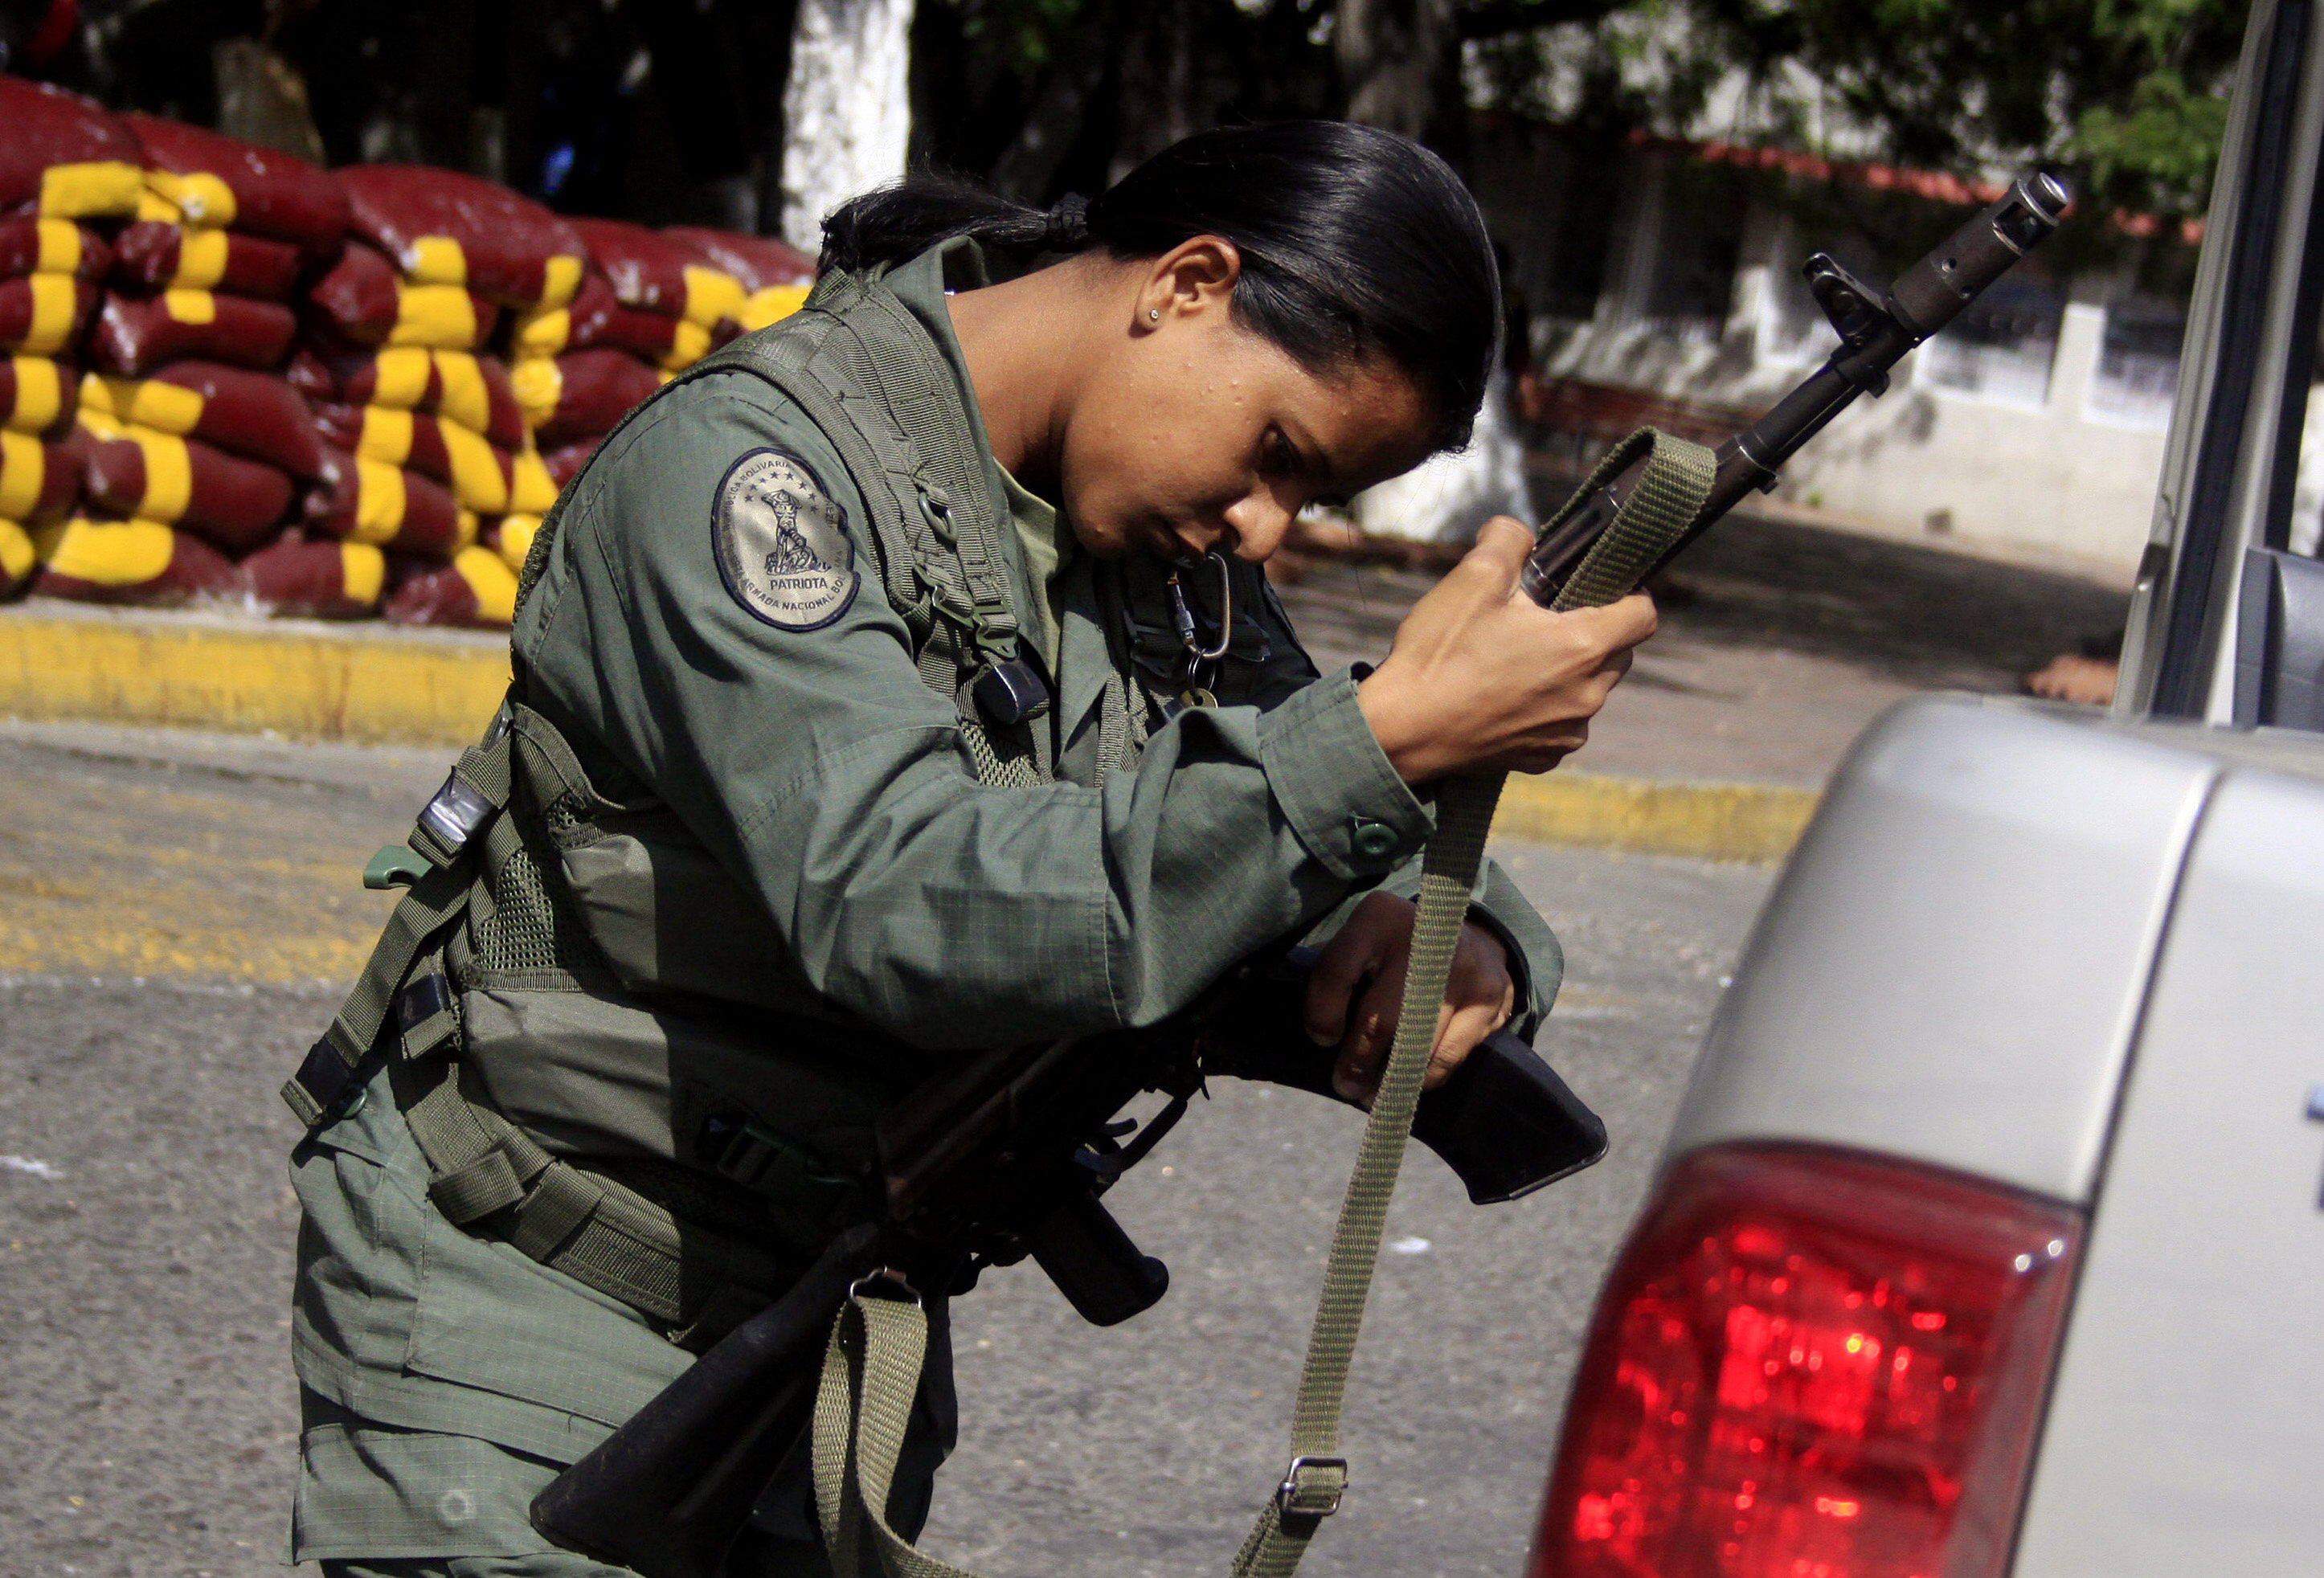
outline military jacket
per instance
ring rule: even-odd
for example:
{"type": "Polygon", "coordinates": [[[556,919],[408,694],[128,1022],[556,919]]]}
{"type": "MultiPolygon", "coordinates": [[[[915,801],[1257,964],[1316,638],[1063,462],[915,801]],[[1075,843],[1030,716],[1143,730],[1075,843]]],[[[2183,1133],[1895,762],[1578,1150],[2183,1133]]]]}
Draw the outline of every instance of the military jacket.
{"type": "MultiPolygon", "coordinates": [[[[525,869],[480,905],[457,951],[466,1057],[493,1104],[550,1150],[636,1184],[675,1168],[710,1171],[698,1135],[720,1111],[737,1110],[798,1142],[798,1156],[754,1191],[774,1252],[806,1257],[860,1202],[830,1185],[871,1159],[871,1122],[896,1094],[952,1051],[1154,1023],[1183,1007],[1240,958],[1287,934],[1326,934],[1365,891],[1413,891],[1430,810],[1393,772],[1358,706],[1354,670],[1319,677],[1258,571],[1236,566],[1230,650],[1208,686],[1217,705],[1174,709],[1183,660],[1162,563],[1068,552],[1050,585],[1037,585],[1017,531],[999,531],[992,582],[1050,703],[1016,730],[981,730],[973,697],[932,660],[897,550],[876,528],[905,482],[863,472],[862,450],[746,366],[717,365],[671,386],[629,420],[573,483],[529,577],[512,638],[521,693],[562,749],[518,752],[525,869]],[[743,532],[732,519],[736,477],[785,501],[743,532]]],[[[314,1137],[297,1169],[308,1213],[295,1340],[302,1381],[337,1409],[395,1428],[470,1435],[560,1463],[582,1453],[688,1361],[659,1324],[434,1212],[422,1165],[381,1081],[370,1100],[314,1137]]],[[[966,425],[983,510],[1006,525],[1010,484],[991,457],[945,303],[947,272],[975,281],[975,249],[955,242],[867,281],[933,346],[966,425]]],[[[1498,869],[1480,883],[1476,911],[1509,946],[1526,1031],[1547,1008],[1562,971],[1555,940],[1498,869]]],[[[869,374],[846,365],[845,295],[830,292],[770,331],[798,367],[860,401],[869,374]]]]}

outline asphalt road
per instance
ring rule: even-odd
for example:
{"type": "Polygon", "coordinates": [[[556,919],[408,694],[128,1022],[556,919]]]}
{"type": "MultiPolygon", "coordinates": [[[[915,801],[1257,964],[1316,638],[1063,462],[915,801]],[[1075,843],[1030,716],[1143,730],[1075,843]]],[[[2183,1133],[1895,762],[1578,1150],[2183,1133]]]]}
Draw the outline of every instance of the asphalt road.
{"type": "MultiPolygon", "coordinates": [[[[295,1129],[272,1094],[363,955],[382,906],[353,876],[441,773],[441,760],[80,730],[0,730],[0,1573],[188,1578],[278,1571],[296,1443],[286,1305],[294,1213],[282,1167],[295,1129]]],[[[1473,1209],[1431,1155],[1416,1149],[1396,1209],[1348,1417],[1355,1488],[1305,1570],[1319,1573],[1517,1573],[1590,1298],[1647,1178],[1700,1033],[1769,878],[1763,871],[1512,845],[1500,854],[1566,938],[1571,984],[1542,1046],[1610,1124],[1615,1150],[1600,1167],[1517,1205],[1473,1209]]],[[[929,1539],[936,1553],[995,1573],[1217,1573],[1284,1465],[1286,1414],[1321,1258],[1355,1134],[1354,1114],[1293,1094],[1224,1085],[1112,1199],[1134,1234],[1174,1268],[1174,1291],[1158,1308],[1111,1332],[1084,1326],[1033,1270],[998,1273],[956,1309],[966,1443],[945,1476],[929,1539]]]]}

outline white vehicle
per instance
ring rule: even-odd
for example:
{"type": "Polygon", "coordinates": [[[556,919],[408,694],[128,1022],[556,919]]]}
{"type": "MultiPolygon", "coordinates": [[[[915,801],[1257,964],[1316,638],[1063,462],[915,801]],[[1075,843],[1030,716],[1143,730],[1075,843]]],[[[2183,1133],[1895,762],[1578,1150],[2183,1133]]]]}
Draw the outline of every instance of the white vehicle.
{"type": "Polygon", "coordinates": [[[2324,19],[2310,0],[2258,0],[2195,294],[2168,455],[2113,714],[1963,697],[1908,702],[1860,740],[1768,902],[1708,1041],[1652,1195],[1603,1292],[1571,1403],[1530,1570],[1533,1578],[2289,1578],[2324,1573],[2324,564],[2284,550],[2324,287],[2324,19]]]}

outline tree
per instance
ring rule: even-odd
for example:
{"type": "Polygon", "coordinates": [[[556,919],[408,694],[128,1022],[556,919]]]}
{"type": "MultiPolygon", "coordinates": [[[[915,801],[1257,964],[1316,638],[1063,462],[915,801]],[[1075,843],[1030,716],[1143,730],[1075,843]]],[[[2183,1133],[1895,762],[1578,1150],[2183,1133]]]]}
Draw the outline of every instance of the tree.
{"type": "Polygon", "coordinates": [[[1901,164],[1960,171],[2040,161],[2070,176],[2091,208],[2177,217],[2202,212],[2226,121],[2229,92],[2249,0],[1687,0],[1694,52],[1741,68],[1759,89],[1765,112],[1802,125],[1834,105],[1901,164]]]}
{"type": "Polygon", "coordinates": [[[823,217],[853,195],[899,178],[905,171],[909,125],[908,75],[913,0],[800,0],[796,10],[784,108],[787,130],[782,161],[782,235],[810,254],[820,249],[823,217]]]}

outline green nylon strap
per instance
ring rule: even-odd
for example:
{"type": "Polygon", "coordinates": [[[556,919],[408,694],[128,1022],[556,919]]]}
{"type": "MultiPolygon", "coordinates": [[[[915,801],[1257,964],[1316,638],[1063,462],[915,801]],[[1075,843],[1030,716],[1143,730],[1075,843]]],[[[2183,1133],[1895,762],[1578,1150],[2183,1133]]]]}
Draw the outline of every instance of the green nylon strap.
{"type": "Polygon", "coordinates": [[[868,1530],[888,1578],[975,1578],[974,1574],[927,1555],[894,1530],[887,1519],[888,1499],[918,1385],[927,1347],[927,1315],[918,1301],[862,1295],[861,1283],[840,1312],[828,1346],[814,1417],[812,1454],[817,1512],[834,1578],[860,1578],[862,1536],[868,1530]]]}
{"type": "Polygon", "coordinates": [[[1644,453],[1648,461],[1616,517],[1568,579],[1552,606],[1561,612],[1610,604],[1633,592],[1673,542],[1692,524],[1711,488],[1717,467],[1715,453],[1703,446],[1650,429],[1640,429],[1609,451],[1545,530],[1561,525],[1598,489],[1610,483],[1644,453]]]}
{"type": "MultiPolygon", "coordinates": [[[[413,884],[392,913],[364,969],[323,1038],[350,1075],[377,1044],[392,1011],[394,996],[420,956],[464,909],[471,882],[470,862],[455,854],[433,861],[433,869],[413,884]]],[[[484,743],[463,752],[455,767],[456,773],[496,809],[506,805],[511,785],[510,732],[498,719],[484,743]]],[[[281,1087],[281,1097],[305,1126],[312,1127],[336,1108],[295,1075],[281,1087]]],[[[429,834],[424,847],[432,852],[443,846],[429,834]]],[[[415,844],[425,831],[415,827],[415,844]]]]}
{"type": "MultiPolygon", "coordinates": [[[[1333,1241],[1293,1413],[1290,1468],[1232,1563],[1233,1578],[1290,1578],[1323,1519],[1336,1509],[1349,1481],[1339,1435],[1345,1390],[1388,1211],[1423,1084],[1455,952],[1504,780],[1495,774],[1445,780],[1437,793],[1436,825],[1427,846],[1398,1027],[1362,1137],[1333,1241]]],[[[926,1354],[926,1317],[916,1303],[853,1292],[842,1309],[827,1347],[812,1438],[817,1512],[835,1578],[859,1578],[862,1535],[868,1528],[888,1578],[975,1578],[919,1552],[888,1526],[885,1502],[926,1354]]],[[[1644,451],[1648,462],[1631,494],[1556,600],[1560,611],[1618,601],[1693,521],[1710,491],[1716,467],[1710,449],[1646,429],[1618,446],[1554,520],[1560,521],[1644,451]]]]}
{"type": "MultiPolygon", "coordinates": [[[[1421,890],[1398,1026],[1335,1231],[1294,1412],[1291,1464],[1277,1497],[1262,1513],[1233,1564],[1234,1578],[1288,1578],[1347,1482],[1338,1436],[1345,1389],[1389,1205],[1428,1063],[1459,937],[1480,867],[1505,775],[1449,779],[1438,789],[1435,830],[1425,850],[1421,890]]],[[[1647,464],[1629,496],[1555,601],[1558,611],[1609,604],[1634,590],[1639,578],[1689,527],[1709,495],[1716,464],[1709,448],[1649,429],[1618,445],[1551,523],[1560,522],[1644,451],[1647,464]]]]}

